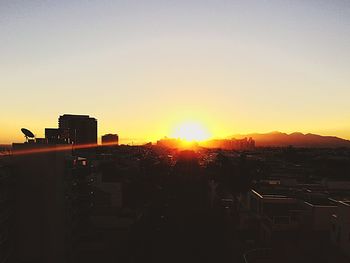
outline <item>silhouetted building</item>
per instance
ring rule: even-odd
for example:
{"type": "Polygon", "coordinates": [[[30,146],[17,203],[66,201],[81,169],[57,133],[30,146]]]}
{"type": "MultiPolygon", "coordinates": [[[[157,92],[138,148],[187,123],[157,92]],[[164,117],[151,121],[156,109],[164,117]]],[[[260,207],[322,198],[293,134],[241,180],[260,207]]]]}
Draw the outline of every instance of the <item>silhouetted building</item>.
{"type": "Polygon", "coordinates": [[[7,164],[3,163],[0,155],[0,263],[13,262],[14,254],[14,239],[15,229],[13,223],[14,219],[15,187],[16,181],[13,175],[11,167],[7,164]]]}
{"type": "Polygon", "coordinates": [[[16,262],[72,262],[73,250],[80,235],[85,230],[81,228],[88,215],[91,192],[88,185],[92,180],[88,178],[90,174],[86,159],[72,156],[72,150],[62,150],[61,145],[30,143],[13,144],[14,155],[13,160],[14,173],[16,177],[15,227],[15,250],[16,262]],[[16,154],[16,151],[28,151],[28,154],[16,154]]]}
{"type": "Polygon", "coordinates": [[[59,117],[59,129],[63,129],[63,130],[67,129],[69,134],[68,137],[70,143],[79,144],[97,144],[97,120],[87,115],[75,115],[65,114],[59,117]]]}
{"type": "Polygon", "coordinates": [[[45,128],[45,138],[48,144],[60,144],[71,143],[70,140],[69,135],[69,131],[68,129],[50,128],[45,128]]]}
{"type": "Polygon", "coordinates": [[[250,137],[251,138],[235,139],[227,139],[211,140],[204,143],[204,147],[205,146],[209,148],[219,148],[227,150],[251,150],[255,149],[255,141],[250,137]]]}
{"type": "Polygon", "coordinates": [[[107,134],[102,136],[102,145],[118,145],[119,141],[119,138],[117,134],[107,134]]]}

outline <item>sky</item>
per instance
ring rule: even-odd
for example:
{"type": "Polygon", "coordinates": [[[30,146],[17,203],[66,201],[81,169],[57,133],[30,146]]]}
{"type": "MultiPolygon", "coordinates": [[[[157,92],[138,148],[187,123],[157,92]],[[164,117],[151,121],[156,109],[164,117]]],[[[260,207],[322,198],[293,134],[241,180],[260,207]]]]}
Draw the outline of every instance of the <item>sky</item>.
{"type": "Polygon", "coordinates": [[[147,0],[99,1],[87,0],[34,0],[30,1],[0,0],[0,144],[24,140],[19,128],[26,127],[33,131],[38,137],[43,136],[45,127],[57,127],[58,116],[65,113],[89,115],[98,118],[99,136],[108,133],[118,133],[122,140],[135,142],[148,141],[171,135],[172,130],[183,122],[198,122],[205,126],[214,138],[224,137],[239,133],[280,131],[285,132],[308,132],[350,138],[350,0],[240,0],[147,0]]]}

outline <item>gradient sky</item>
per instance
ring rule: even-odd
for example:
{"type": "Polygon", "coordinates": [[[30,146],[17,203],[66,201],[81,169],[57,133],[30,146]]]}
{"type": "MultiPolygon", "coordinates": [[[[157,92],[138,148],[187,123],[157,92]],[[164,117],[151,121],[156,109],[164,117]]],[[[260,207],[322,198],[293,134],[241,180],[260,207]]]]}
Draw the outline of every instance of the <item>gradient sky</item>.
{"type": "Polygon", "coordinates": [[[297,131],[339,136],[350,139],[350,0],[294,0],[290,1],[246,0],[184,0],[162,1],[142,0],[106,1],[36,0],[30,1],[0,0],[0,144],[24,140],[19,128],[28,127],[38,136],[43,136],[45,127],[56,127],[58,116],[65,113],[89,114],[99,120],[99,135],[106,133],[117,133],[126,140],[135,141],[153,140],[169,134],[178,123],[193,120],[203,123],[215,137],[222,137],[237,133],[278,131],[291,132],[297,131]]]}

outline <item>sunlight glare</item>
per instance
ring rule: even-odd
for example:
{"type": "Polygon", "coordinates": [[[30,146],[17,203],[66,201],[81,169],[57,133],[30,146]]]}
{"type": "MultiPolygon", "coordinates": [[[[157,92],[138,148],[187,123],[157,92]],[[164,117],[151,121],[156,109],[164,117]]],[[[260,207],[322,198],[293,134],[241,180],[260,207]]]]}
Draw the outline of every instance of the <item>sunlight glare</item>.
{"type": "Polygon", "coordinates": [[[208,131],[204,126],[199,123],[195,122],[186,122],[178,125],[173,131],[171,135],[173,138],[177,138],[191,142],[194,141],[202,141],[207,140],[210,136],[209,132],[208,131]]]}

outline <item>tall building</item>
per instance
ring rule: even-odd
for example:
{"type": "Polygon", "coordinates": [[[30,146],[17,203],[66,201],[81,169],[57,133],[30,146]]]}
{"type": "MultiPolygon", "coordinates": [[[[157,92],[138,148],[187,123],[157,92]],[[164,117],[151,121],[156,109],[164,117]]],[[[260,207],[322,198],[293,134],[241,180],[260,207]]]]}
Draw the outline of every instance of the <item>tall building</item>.
{"type": "Polygon", "coordinates": [[[54,263],[73,262],[76,247],[82,232],[86,232],[84,225],[87,218],[92,195],[89,185],[91,181],[89,167],[86,159],[77,157],[72,155],[72,150],[62,150],[62,145],[30,143],[13,144],[13,172],[16,179],[15,202],[14,207],[15,213],[14,226],[15,232],[14,236],[15,242],[14,250],[15,262],[50,262],[54,263]]]}
{"type": "Polygon", "coordinates": [[[119,138],[117,134],[107,134],[102,136],[102,145],[118,145],[119,138]]]}
{"type": "Polygon", "coordinates": [[[79,144],[97,144],[97,120],[87,115],[75,115],[65,114],[59,117],[59,129],[64,130],[68,130],[68,139],[70,143],[79,144]]]}
{"type": "Polygon", "coordinates": [[[15,208],[14,210],[15,198],[15,186],[16,182],[12,172],[12,168],[8,163],[8,158],[0,156],[0,263],[13,262],[14,258],[14,237],[15,231],[14,222],[15,208]]]}

